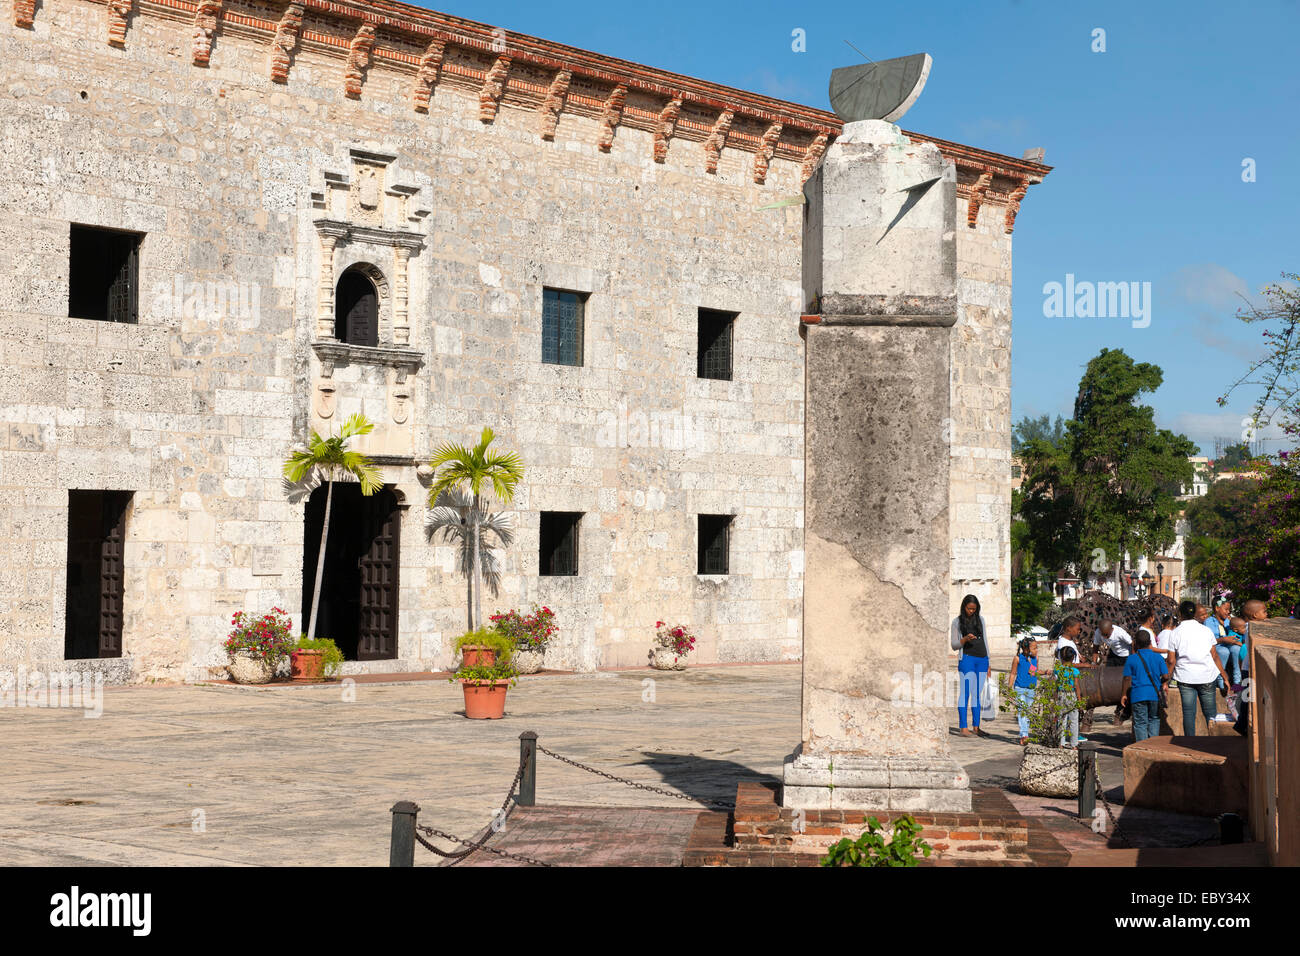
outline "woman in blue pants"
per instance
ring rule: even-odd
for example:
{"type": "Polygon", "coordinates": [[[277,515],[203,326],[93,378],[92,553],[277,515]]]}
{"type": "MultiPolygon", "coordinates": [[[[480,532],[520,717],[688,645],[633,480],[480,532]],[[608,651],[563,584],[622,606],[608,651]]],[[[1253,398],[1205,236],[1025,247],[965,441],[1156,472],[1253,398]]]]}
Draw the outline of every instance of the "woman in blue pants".
{"type": "Polygon", "coordinates": [[[961,687],[958,705],[959,727],[961,736],[988,736],[980,727],[981,703],[989,670],[989,664],[986,625],[980,613],[980,603],[975,595],[969,594],[962,600],[961,611],[952,623],[951,646],[960,652],[959,669],[961,687]],[[973,731],[967,727],[967,708],[969,702],[971,712],[973,731]]]}

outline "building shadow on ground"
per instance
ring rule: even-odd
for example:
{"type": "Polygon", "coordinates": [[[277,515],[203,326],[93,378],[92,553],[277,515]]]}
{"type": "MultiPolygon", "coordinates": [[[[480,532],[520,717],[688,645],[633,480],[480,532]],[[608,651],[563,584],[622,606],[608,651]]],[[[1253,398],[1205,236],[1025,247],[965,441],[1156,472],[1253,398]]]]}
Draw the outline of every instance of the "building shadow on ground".
{"type": "Polygon", "coordinates": [[[690,754],[642,751],[643,759],[638,763],[655,771],[662,778],[664,788],[678,791],[702,803],[723,802],[729,804],[735,801],[737,785],[742,782],[759,782],[780,785],[780,777],[758,772],[749,767],[731,760],[719,759],[690,754]]]}

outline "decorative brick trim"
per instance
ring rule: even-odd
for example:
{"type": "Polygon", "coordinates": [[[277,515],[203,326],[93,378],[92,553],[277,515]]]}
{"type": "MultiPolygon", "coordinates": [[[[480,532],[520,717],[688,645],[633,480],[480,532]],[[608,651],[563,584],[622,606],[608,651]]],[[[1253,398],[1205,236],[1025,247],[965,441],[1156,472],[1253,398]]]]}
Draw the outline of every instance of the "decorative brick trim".
{"type": "Polygon", "coordinates": [[[755,154],[753,180],[756,184],[763,185],[783,129],[783,124],[778,122],[771,125],[763,135],[759,149],[755,154]]]}
{"type": "Polygon", "coordinates": [[[479,119],[486,124],[494,121],[504,89],[512,58],[509,54],[501,54],[497,58],[492,67],[485,76],[479,95],[480,112],[479,119]]]}
{"type": "Polygon", "coordinates": [[[616,128],[620,124],[627,93],[627,87],[623,84],[614,88],[604,105],[598,148],[603,152],[609,152],[612,146],[616,128]]]}
{"type": "MultiPolygon", "coordinates": [[[[510,34],[510,58],[515,63],[623,91],[616,106],[607,100],[602,117],[601,148],[608,153],[616,127],[623,122],[622,103],[629,89],[718,111],[718,118],[705,141],[706,171],[715,173],[735,115],[766,124],[769,134],[778,124],[786,134],[785,142],[745,134],[732,137],[731,146],[755,153],[755,181],[762,184],[775,156],[801,164],[806,179],[844,124],[832,113],[520,34],[510,34]]],[[[264,31],[271,46],[272,78],[286,83],[291,52],[303,31],[298,9],[329,22],[332,30],[306,33],[314,46],[345,58],[348,96],[356,99],[373,54],[387,68],[415,73],[414,103],[427,105],[420,88],[428,88],[432,60],[407,51],[412,44],[432,51],[434,43],[494,57],[501,52],[500,31],[487,25],[390,0],[296,0],[278,23],[252,14],[226,12],[221,19],[237,23],[242,31],[264,31]],[[387,48],[378,46],[373,31],[381,27],[398,42],[387,48]],[[363,24],[351,40],[336,33],[341,22],[363,24]]],[[[1041,182],[1052,167],[904,130],[913,141],[934,143],[959,168],[959,191],[989,169],[995,176],[983,202],[1008,202],[1008,230],[1012,225],[1026,186],[1041,182]]],[[[108,43],[123,47],[133,0],[93,0],[109,7],[108,43]]],[[[548,94],[540,126],[552,135],[561,110],[572,107],[588,113],[592,106],[587,98],[566,95],[555,98],[548,94]]],[[[195,0],[140,0],[143,10],[170,18],[195,16],[195,0]]],[[[656,131],[657,115],[634,110],[629,114],[638,127],[656,131]]],[[[14,17],[19,26],[36,0],[15,0],[14,17]]],[[[530,83],[504,83],[531,106],[530,83]]],[[[456,67],[457,86],[473,77],[487,80],[477,71],[456,67]]],[[[676,124],[671,136],[691,135],[698,127],[676,124]]],[[[434,78],[446,75],[443,57],[434,78]]],[[[495,98],[498,110],[505,95],[495,98]]]]}
{"type": "Polygon", "coordinates": [[[979,209],[984,201],[985,195],[992,182],[993,172],[986,170],[980,174],[976,184],[972,186],[968,198],[967,223],[968,227],[973,228],[977,225],[979,209]]]}
{"type": "Polygon", "coordinates": [[[724,146],[731,126],[734,119],[734,111],[725,108],[719,115],[704,145],[706,157],[706,173],[716,174],[721,150],[724,146]]]}
{"type": "Polygon", "coordinates": [[[438,78],[446,47],[446,40],[434,39],[429,44],[421,59],[413,93],[413,108],[418,112],[427,112],[433,88],[438,78]]]}
{"type": "Polygon", "coordinates": [[[360,99],[365,73],[371,62],[371,54],[376,40],[374,24],[363,23],[350,43],[347,61],[347,70],[345,76],[345,95],[350,98],[360,99]]]}
{"type": "Polygon", "coordinates": [[[801,168],[801,183],[806,183],[812,175],[821,159],[828,144],[828,133],[819,133],[810,144],[806,152],[801,168]]]}
{"type": "Polygon", "coordinates": [[[1030,184],[1029,180],[1025,178],[1009,195],[1005,213],[1004,226],[1005,234],[1012,234],[1016,217],[1017,217],[1021,202],[1026,194],[1030,184]]]}
{"type": "Polygon", "coordinates": [[[124,47],[128,18],[132,9],[133,0],[107,0],[108,19],[107,26],[107,44],[119,47],[124,47]]]}
{"type": "Polygon", "coordinates": [[[15,27],[30,29],[34,28],[35,0],[13,0],[13,23],[15,27]]]}
{"type": "Polygon", "coordinates": [[[682,98],[675,98],[666,105],[659,115],[654,136],[654,162],[661,163],[665,162],[668,146],[668,141],[672,137],[682,106],[682,98]]]}
{"type": "Polygon", "coordinates": [[[292,53],[298,41],[304,14],[302,4],[294,3],[289,5],[277,26],[271,44],[271,53],[269,65],[270,77],[274,83],[287,83],[290,69],[292,53]]]}
{"type": "Polygon", "coordinates": [[[567,70],[561,70],[555,76],[539,109],[540,119],[540,135],[543,140],[553,140],[559,120],[572,79],[572,73],[567,70]]]}
{"type": "Polygon", "coordinates": [[[207,65],[210,59],[212,43],[222,12],[223,0],[198,0],[193,23],[192,60],[195,65],[207,65]]]}

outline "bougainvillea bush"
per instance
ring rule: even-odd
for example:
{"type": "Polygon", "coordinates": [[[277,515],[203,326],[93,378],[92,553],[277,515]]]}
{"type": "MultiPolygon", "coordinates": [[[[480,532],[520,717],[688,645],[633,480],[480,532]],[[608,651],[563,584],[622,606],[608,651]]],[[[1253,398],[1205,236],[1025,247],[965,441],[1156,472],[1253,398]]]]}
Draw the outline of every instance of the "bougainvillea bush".
{"type": "Polygon", "coordinates": [[[288,656],[295,646],[295,637],[292,631],[292,621],[281,608],[273,608],[270,612],[257,619],[240,611],[232,616],[232,630],[224,644],[227,653],[233,658],[237,652],[244,652],[273,666],[288,656]]]}
{"type": "Polygon", "coordinates": [[[694,650],[696,639],[683,625],[668,625],[659,620],[656,624],[657,629],[654,644],[659,647],[672,650],[676,657],[682,657],[694,650]]]}
{"type": "Polygon", "coordinates": [[[1266,601],[1269,616],[1289,616],[1300,602],[1300,462],[1294,454],[1283,453],[1276,461],[1257,459],[1248,466],[1262,475],[1240,535],[1229,540],[1222,559],[1216,562],[1219,578],[1215,591],[1232,593],[1234,602],[1255,598],[1266,601]]]}
{"type": "Polygon", "coordinates": [[[551,637],[557,632],[558,628],[554,623],[555,613],[548,607],[534,605],[532,612],[527,615],[522,615],[516,610],[512,609],[504,613],[491,615],[490,620],[499,632],[511,639],[517,649],[539,651],[544,650],[551,637]]]}

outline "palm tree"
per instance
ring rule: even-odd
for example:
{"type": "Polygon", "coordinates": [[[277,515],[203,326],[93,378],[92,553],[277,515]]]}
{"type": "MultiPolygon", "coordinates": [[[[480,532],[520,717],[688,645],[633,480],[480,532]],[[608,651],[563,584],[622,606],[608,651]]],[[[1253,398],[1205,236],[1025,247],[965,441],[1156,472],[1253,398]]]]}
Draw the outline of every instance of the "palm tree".
{"type": "Polygon", "coordinates": [[[471,549],[471,564],[472,630],[482,626],[481,603],[481,543],[484,511],[483,502],[484,483],[490,483],[492,492],[502,504],[508,504],[513,498],[516,487],[523,477],[524,469],[520,457],[514,452],[498,453],[488,450],[495,436],[491,429],[484,427],[478,444],[473,449],[448,442],[441,446],[429,462],[436,475],[427,496],[430,509],[438,507],[440,498],[451,491],[468,492],[472,499],[468,514],[471,549]]]}
{"type": "Polygon", "coordinates": [[[344,424],[339,435],[323,438],[313,429],[310,444],[305,447],[299,446],[284,463],[283,473],[288,480],[296,484],[314,473],[326,484],[327,490],[324,519],[322,526],[307,638],[314,640],[325,561],[327,536],[330,523],[333,483],[350,474],[358,480],[363,495],[370,496],[383,488],[382,474],[364,454],[347,449],[347,443],[350,438],[371,433],[375,425],[359,413],[351,416],[344,424]]]}
{"type": "MultiPolygon", "coordinates": [[[[441,495],[436,506],[430,511],[426,524],[426,532],[431,539],[440,535],[443,541],[455,543],[459,554],[459,566],[467,581],[467,629],[474,630],[473,611],[473,574],[474,568],[472,535],[469,530],[475,525],[472,499],[457,488],[441,495]]],[[[496,595],[499,589],[501,566],[493,548],[507,548],[514,542],[513,516],[504,512],[488,512],[479,516],[477,523],[483,543],[479,562],[482,578],[491,594],[496,595]],[[488,543],[491,538],[495,538],[494,546],[488,543]]]]}

